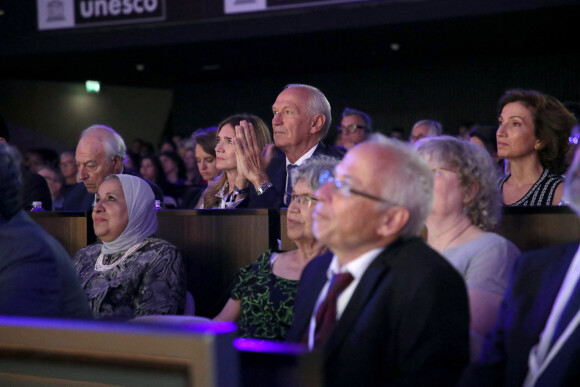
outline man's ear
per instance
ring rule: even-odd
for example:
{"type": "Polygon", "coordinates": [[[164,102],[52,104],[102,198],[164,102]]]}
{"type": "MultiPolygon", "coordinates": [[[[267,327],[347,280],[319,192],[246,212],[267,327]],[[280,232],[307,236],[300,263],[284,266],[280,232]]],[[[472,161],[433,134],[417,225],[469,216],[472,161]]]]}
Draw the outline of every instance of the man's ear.
{"type": "Polygon", "coordinates": [[[313,134],[319,133],[324,125],[326,119],[324,115],[322,114],[318,114],[314,116],[313,115],[310,133],[313,134]]]}
{"type": "Polygon", "coordinates": [[[121,157],[117,156],[115,156],[112,161],[114,169],[120,172],[117,173],[121,173],[123,169],[123,161],[124,161],[121,157]]]}
{"type": "Polygon", "coordinates": [[[385,210],[384,214],[381,217],[381,222],[377,231],[378,234],[384,237],[394,236],[399,234],[401,230],[405,227],[409,220],[410,215],[409,211],[406,207],[398,206],[394,206],[396,207],[391,207],[385,210]]]}

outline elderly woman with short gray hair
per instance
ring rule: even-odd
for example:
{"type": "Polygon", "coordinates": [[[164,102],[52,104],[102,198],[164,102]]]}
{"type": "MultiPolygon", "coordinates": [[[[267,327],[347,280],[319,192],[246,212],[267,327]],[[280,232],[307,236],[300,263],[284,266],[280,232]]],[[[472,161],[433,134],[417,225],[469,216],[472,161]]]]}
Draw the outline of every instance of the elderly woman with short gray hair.
{"type": "Polygon", "coordinates": [[[471,319],[471,343],[472,359],[478,355],[483,338],[496,321],[500,303],[506,290],[511,269],[520,251],[513,243],[499,235],[492,232],[499,220],[500,206],[496,183],[497,179],[495,167],[489,154],[482,148],[468,142],[449,136],[441,136],[421,139],[414,146],[428,163],[434,175],[434,201],[432,210],[426,222],[429,245],[444,256],[463,276],[468,290],[471,319]]]}

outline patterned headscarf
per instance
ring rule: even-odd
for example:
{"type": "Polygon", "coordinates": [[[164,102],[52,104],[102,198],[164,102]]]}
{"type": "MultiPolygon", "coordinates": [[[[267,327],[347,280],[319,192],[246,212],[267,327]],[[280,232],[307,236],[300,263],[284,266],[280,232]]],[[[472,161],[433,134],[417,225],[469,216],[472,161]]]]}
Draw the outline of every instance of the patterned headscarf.
{"type": "Polygon", "coordinates": [[[103,242],[101,252],[105,254],[112,254],[124,251],[137,244],[153,234],[157,231],[157,217],[155,205],[155,196],[149,184],[139,177],[123,174],[111,175],[116,177],[120,180],[125,197],[128,213],[128,223],[121,235],[111,242],[103,242]]]}

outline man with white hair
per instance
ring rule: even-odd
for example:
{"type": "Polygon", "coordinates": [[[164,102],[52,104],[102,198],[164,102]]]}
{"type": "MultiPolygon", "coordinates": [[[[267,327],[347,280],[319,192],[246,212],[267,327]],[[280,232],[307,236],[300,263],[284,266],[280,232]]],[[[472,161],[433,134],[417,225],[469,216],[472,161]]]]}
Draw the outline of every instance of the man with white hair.
{"type": "MultiPolygon", "coordinates": [[[[105,177],[114,174],[122,174],[138,175],[136,172],[124,167],[124,162],[126,155],[126,145],[121,136],[111,128],[103,125],[93,125],[82,132],[76,150],[76,163],[78,168],[77,177],[78,183],[66,194],[63,205],[63,211],[86,211],[91,209],[98,187],[105,177]]],[[[163,201],[163,191],[154,183],[146,180],[153,190],[156,200],[163,201]]]]}
{"type": "Polygon", "coordinates": [[[418,236],[431,209],[433,198],[433,174],[419,155],[406,144],[374,134],[369,140],[354,146],[337,166],[333,174],[322,174],[319,181],[324,184],[315,192],[318,200],[314,213],[314,234],[318,240],[326,244],[335,255],[317,257],[303,270],[295,304],[293,325],[288,335],[290,341],[303,342],[311,349],[321,350],[326,385],[373,385],[451,386],[456,383],[469,357],[469,316],[467,294],[463,279],[453,267],[418,236]]]}
{"type": "MultiPolygon", "coordinates": [[[[500,310],[497,325],[486,338],[478,363],[471,366],[466,372],[462,381],[461,386],[580,386],[580,250],[578,241],[526,252],[520,256],[513,269],[509,285],[500,310]]],[[[567,174],[564,184],[564,199],[580,217],[580,147],[575,152],[574,161],[567,174]]]]}
{"type": "Polygon", "coordinates": [[[277,148],[283,152],[273,157],[267,166],[261,156],[262,149],[259,149],[247,122],[243,121],[235,127],[236,133],[235,143],[238,160],[238,167],[250,182],[249,187],[236,187],[236,189],[249,189],[249,199],[248,208],[279,208],[290,204],[284,202],[287,193],[291,193],[290,179],[288,171],[300,165],[306,160],[313,156],[324,155],[342,159],[343,152],[333,146],[324,144],[321,140],[327,135],[331,122],[331,107],[324,94],[318,89],[312,86],[300,84],[290,84],[280,93],[272,106],[273,115],[272,124],[274,141],[277,148]]]}
{"type": "Polygon", "coordinates": [[[410,138],[410,142],[414,143],[419,140],[426,137],[433,137],[442,135],[443,129],[442,124],[437,121],[431,120],[420,120],[414,124],[411,133],[410,138]]]}

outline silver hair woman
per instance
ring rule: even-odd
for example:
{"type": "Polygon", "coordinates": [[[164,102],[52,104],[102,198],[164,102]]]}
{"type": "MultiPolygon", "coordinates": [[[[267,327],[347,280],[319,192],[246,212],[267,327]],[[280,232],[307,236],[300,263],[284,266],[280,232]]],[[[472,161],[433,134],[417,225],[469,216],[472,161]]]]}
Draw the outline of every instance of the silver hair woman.
{"type": "Polygon", "coordinates": [[[468,290],[471,314],[472,356],[478,356],[482,338],[495,322],[501,300],[506,289],[512,266],[520,252],[514,244],[497,234],[490,232],[497,225],[500,213],[500,205],[496,187],[497,175],[491,157],[484,149],[468,142],[449,136],[441,136],[422,139],[415,144],[416,149],[425,159],[433,172],[434,180],[434,201],[432,210],[426,222],[428,234],[428,244],[443,255],[464,277],[468,290]]]}
{"type": "Polygon", "coordinates": [[[257,261],[240,271],[230,298],[224,308],[214,320],[219,321],[237,321],[239,336],[272,340],[284,340],[292,322],[294,300],[302,270],[315,257],[327,252],[325,245],[315,239],[312,229],[313,220],[312,215],[317,199],[314,193],[319,187],[319,175],[333,170],[339,160],[329,157],[316,157],[307,160],[299,167],[292,171],[293,190],[287,213],[287,221],[288,237],[296,243],[297,249],[285,252],[266,251],[257,261]]]}

